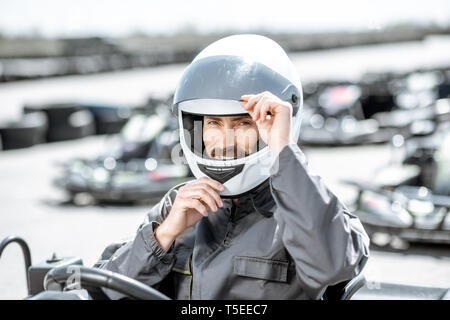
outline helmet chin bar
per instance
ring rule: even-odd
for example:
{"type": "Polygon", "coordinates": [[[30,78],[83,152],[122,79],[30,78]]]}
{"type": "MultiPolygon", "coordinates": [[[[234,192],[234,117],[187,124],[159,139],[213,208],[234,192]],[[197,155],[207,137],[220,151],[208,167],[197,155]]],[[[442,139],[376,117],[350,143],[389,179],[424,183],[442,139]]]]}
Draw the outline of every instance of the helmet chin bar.
{"type": "Polygon", "coordinates": [[[222,183],[226,190],[220,193],[221,197],[228,198],[234,198],[241,194],[247,193],[259,185],[270,176],[269,170],[273,162],[273,154],[268,146],[263,149],[244,158],[223,161],[221,160],[210,160],[196,156],[185,144],[183,138],[180,142],[186,151],[184,153],[192,172],[197,179],[207,176],[222,183]]]}
{"type": "Polygon", "coordinates": [[[266,186],[270,177],[267,177],[266,179],[261,182],[261,183],[250,189],[244,192],[237,194],[228,195],[226,194],[220,194],[221,198],[226,199],[237,199],[242,198],[248,196],[254,196],[255,193],[259,192],[259,190],[266,186]]]}
{"type": "Polygon", "coordinates": [[[241,173],[244,167],[244,164],[233,166],[221,167],[205,165],[198,163],[197,164],[200,170],[201,171],[211,178],[223,184],[230,179],[240,173],[241,173]]]}

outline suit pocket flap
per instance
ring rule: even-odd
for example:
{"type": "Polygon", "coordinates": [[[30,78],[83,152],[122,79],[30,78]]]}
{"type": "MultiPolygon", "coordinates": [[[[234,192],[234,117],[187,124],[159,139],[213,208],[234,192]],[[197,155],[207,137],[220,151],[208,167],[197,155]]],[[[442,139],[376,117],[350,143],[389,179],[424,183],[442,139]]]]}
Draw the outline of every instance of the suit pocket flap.
{"type": "Polygon", "coordinates": [[[243,276],[262,279],[281,282],[287,282],[287,275],[289,262],[285,261],[274,260],[256,257],[234,256],[234,273],[243,276]]]}

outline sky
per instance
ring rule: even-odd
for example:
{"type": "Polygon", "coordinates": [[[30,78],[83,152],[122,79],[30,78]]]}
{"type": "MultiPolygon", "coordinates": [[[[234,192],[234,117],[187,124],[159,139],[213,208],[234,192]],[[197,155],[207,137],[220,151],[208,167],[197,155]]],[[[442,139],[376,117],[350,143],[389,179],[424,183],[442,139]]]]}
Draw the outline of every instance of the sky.
{"type": "Polygon", "coordinates": [[[125,0],[0,0],[0,32],[11,36],[36,35],[51,37],[104,36],[122,36],[140,32],[151,34],[169,34],[184,30],[195,30],[201,33],[207,33],[213,31],[239,31],[256,30],[290,32],[309,32],[353,30],[378,30],[387,25],[406,22],[427,23],[450,26],[450,0],[428,0],[424,1],[410,0],[345,0],[335,1],[317,0],[307,1],[301,0],[293,1],[283,0],[261,1],[229,0],[225,1],[183,0],[125,0]]]}

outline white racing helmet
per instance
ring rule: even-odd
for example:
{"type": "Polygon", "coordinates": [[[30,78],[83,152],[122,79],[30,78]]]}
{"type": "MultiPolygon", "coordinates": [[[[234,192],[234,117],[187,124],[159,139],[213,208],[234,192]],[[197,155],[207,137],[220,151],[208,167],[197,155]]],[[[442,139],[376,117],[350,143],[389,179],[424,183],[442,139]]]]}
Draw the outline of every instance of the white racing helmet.
{"type": "Polygon", "coordinates": [[[205,155],[202,130],[203,116],[225,116],[248,115],[247,111],[242,107],[240,100],[242,95],[255,94],[268,91],[292,105],[293,112],[292,135],[296,142],[300,133],[301,113],[303,101],[301,83],[295,67],[285,52],[275,41],[263,36],[247,34],[226,37],[211,44],[199,53],[184,71],[174,94],[173,111],[178,117],[180,130],[180,142],[185,157],[196,179],[207,176],[222,183],[226,189],[220,195],[224,197],[239,197],[255,189],[266,181],[270,175],[270,168],[275,160],[272,150],[260,140],[254,152],[239,158],[227,159],[213,159],[205,155]]]}

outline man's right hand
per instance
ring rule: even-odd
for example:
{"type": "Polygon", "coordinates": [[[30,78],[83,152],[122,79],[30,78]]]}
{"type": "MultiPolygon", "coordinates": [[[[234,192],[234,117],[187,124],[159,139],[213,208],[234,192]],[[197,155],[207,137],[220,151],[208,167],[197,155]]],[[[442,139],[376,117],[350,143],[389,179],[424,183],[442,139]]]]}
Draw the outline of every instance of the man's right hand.
{"type": "Polygon", "coordinates": [[[171,210],[166,218],[156,230],[154,236],[164,250],[168,250],[176,238],[187,228],[195,224],[203,217],[207,217],[210,211],[216,212],[218,208],[224,205],[218,193],[224,190],[224,186],[220,183],[208,177],[204,177],[196,180],[185,185],[179,189],[171,210]]]}

